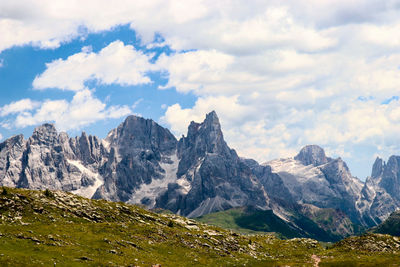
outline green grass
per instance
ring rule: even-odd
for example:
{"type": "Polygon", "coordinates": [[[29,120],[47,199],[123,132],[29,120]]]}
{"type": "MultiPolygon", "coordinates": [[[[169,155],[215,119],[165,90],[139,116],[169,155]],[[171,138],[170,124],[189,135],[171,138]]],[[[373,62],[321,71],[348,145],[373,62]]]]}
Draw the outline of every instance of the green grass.
{"type": "Polygon", "coordinates": [[[276,234],[279,238],[285,238],[302,237],[296,230],[274,214],[271,210],[259,210],[243,207],[241,208],[236,208],[209,214],[196,218],[198,221],[209,224],[236,231],[244,234],[248,234],[261,233],[259,232],[276,234]]]}
{"type": "MultiPolygon", "coordinates": [[[[251,234],[243,235],[214,226],[211,226],[171,214],[156,214],[136,206],[99,200],[90,200],[67,193],[38,191],[7,188],[6,193],[0,195],[0,266],[149,266],[156,264],[167,266],[313,266],[311,256],[315,254],[322,259],[320,266],[336,266],[335,263],[346,265],[355,262],[375,262],[385,264],[400,262],[397,253],[376,251],[357,253],[349,248],[355,241],[349,241],[324,249],[317,241],[309,239],[301,239],[281,240],[270,234],[251,234]]],[[[361,242],[371,242],[370,238],[361,242]]],[[[381,241],[391,238],[385,236],[381,241]]]]}

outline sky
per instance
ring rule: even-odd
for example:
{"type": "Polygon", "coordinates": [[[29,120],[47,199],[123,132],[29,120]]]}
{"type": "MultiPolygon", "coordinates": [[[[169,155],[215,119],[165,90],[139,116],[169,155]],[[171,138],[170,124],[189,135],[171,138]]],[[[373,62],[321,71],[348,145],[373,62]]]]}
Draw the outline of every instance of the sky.
{"type": "Polygon", "coordinates": [[[59,0],[0,0],[0,142],[22,132],[27,139],[35,127],[46,122],[54,123],[59,131],[65,131],[71,136],[79,135],[83,131],[103,138],[127,116],[133,114],[152,119],[171,130],[178,137],[185,135],[190,121],[201,122],[209,111],[215,110],[219,116],[226,141],[242,157],[254,158],[261,163],[277,158],[295,156],[304,145],[317,144],[324,148],[329,157],[340,157],[346,161],[353,175],[363,180],[370,174],[372,165],[377,155],[387,160],[389,156],[400,153],[400,0],[333,0],[241,1],[155,0],[137,1],[115,0],[59,0]]]}

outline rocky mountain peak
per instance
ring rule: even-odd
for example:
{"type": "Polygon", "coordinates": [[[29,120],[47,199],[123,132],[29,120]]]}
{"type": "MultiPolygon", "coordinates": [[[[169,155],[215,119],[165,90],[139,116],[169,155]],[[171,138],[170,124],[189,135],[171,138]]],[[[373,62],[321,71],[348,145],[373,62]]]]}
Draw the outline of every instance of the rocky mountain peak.
{"type": "Polygon", "coordinates": [[[182,143],[186,144],[185,147],[189,146],[195,149],[200,156],[206,153],[213,153],[224,154],[229,153],[230,150],[224,140],[224,138],[221,130],[221,126],[217,115],[214,110],[206,115],[205,120],[201,123],[197,123],[192,121],[188,129],[188,133],[186,138],[180,142],[182,148],[182,143]]]}
{"type": "Polygon", "coordinates": [[[210,113],[206,114],[206,119],[205,117],[204,124],[205,124],[210,127],[211,127],[216,130],[220,130],[221,128],[220,124],[219,119],[215,111],[211,111],[210,113]]]}
{"type": "Polygon", "coordinates": [[[377,157],[373,165],[371,175],[372,178],[376,178],[382,175],[384,164],[383,160],[381,158],[377,157]]]}
{"type": "Polygon", "coordinates": [[[318,166],[326,163],[330,160],[326,156],[324,150],[320,147],[316,145],[307,145],[300,150],[299,154],[297,154],[294,158],[294,159],[299,161],[304,165],[311,165],[318,166]]]}
{"type": "Polygon", "coordinates": [[[177,140],[168,129],[162,127],[152,120],[131,115],[126,118],[125,121],[121,124],[107,136],[106,141],[113,145],[117,146],[121,152],[121,150],[127,152],[131,150],[158,150],[161,152],[172,152],[176,147],[177,140]]]}
{"type": "Polygon", "coordinates": [[[11,137],[0,144],[0,150],[4,147],[10,148],[18,144],[22,144],[24,140],[24,137],[21,133],[20,135],[16,135],[11,137]]]}
{"type": "Polygon", "coordinates": [[[392,155],[384,166],[382,173],[382,177],[380,181],[379,185],[383,188],[392,196],[396,199],[400,200],[400,156],[398,156],[392,155]]]}
{"type": "Polygon", "coordinates": [[[58,140],[58,134],[57,129],[56,129],[54,124],[48,123],[46,123],[34,129],[34,131],[31,138],[32,143],[37,143],[40,145],[44,144],[45,145],[53,144],[57,142],[58,140]]]}

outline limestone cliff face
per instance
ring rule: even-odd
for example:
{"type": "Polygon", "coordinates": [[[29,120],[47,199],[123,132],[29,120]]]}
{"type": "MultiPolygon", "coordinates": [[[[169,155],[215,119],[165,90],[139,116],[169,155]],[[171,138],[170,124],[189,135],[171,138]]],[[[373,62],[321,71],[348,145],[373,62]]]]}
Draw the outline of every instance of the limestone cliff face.
{"type": "Polygon", "coordinates": [[[116,201],[130,201],[136,203],[150,204],[144,195],[142,199],[135,199],[135,192],[139,190],[143,186],[153,184],[165,178],[165,171],[162,167],[163,164],[172,164],[171,158],[176,154],[177,139],[166,129],[151,120],[133,116],[129,116],[119,127],[111,131],[105,140],[109,151],[107,159],[105,163],[99,171],[104,180],[104,184],[98,188],[94,196],[96,198],[103,198],[116,201]]]}

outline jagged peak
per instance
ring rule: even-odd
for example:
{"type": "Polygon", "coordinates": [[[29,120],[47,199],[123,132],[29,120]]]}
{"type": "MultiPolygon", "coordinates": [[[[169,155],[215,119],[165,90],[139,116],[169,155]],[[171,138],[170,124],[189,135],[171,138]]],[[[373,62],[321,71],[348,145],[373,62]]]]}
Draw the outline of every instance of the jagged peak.
{"type": "Polygon", "coordinates": [[[46,123],[42,125],[35,128],[33,132],[32,137],[30,138],[33,143],[45,144],[49,144],[58,142],[58,133],[56,128],[54,124],[50,123],[46,123]]]}
{"type": "Polygon", "coordinates": [[[203,122],[199,123],[192,121],[189,126],[187,136],[180,139],[180,143],[181,145],[179,149],[182,149],[182,145],[185,143],[184,147],[196,147],[197,152],[201,154],[206,153],[217,153],[227,155],[235,152],[228,147],[224,139],[220,124],[219,119],[215,111],[211,111],[211,112],[207,114],[203,122]]]}
{"type": "Polygon", "coordinates": [[[21,144],[24,140],[24,136],[21,134],[17,135],[15,135],[1,142],[0,143],[0,150],[5,147],[10,147],[14,146],[14,145],[19,143],[21,144]]]}
{"type": "Polygon", "coordinates": [[[52,123],[45,123],[35,128],[33,133],[36,134],[34,133],[41,132],[57,132],[57,130],[54,124],[52,123]]]}
{"type": "Polygon", "coordinates": [[[171,152],[176,146],[177,141],[175,137],[168,129],[163,127],[151,119],[147,119],[134,115],[130,115],[115,129],[111,130],[105,139],[110,145],[119,145],[119,152],[124,151],[129,154],[131,149],[153,149],[157,148],[163,151],[171,152]]]}
{"type": "Polygon", "coordinates": [[[380,158],[379,156],[377,157],[376,158],[372,168],[371,176],[372,178],[376,178],[380,176],[382,176],[381,175],[383,171],[384,162],[383,162],[382,158],[380,158]]]}
{"type": "Polygon", "coordinates": [[[211,111],[210,113],[206,114],[206,117],[203,123],[201,124],[205,124],[212,125],[216,128],[220,129],[221,128],[219,119],[215,111],[211,111]]]}
{"type": "Polygon", "coordinates": [[[306,146],[302,148],[298,154],[294,157],[294,159],[299,161],[304,165],[311,165],[318,166],[327,163],[330,159],[326,157],[324,149],[317,145],[306,145],[306,146]]]}
{"type": "Polygon", "coordinates": [[[125,122],[129,121],[142,120],[146,120],[145,118],[135,115],[130,115],[126,117],[124,121],[125,122]]]}
{"type": "Polygon", "coordinates": [[[212,111],[207,114],[206,113],[206,117],[205,121],[209,120],[214,121],[215,121],[215,120],[219,122],[219,119],[215,110],[212,111]]]}

